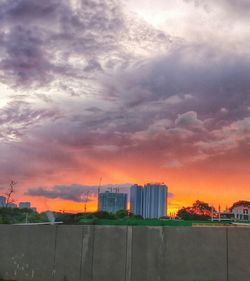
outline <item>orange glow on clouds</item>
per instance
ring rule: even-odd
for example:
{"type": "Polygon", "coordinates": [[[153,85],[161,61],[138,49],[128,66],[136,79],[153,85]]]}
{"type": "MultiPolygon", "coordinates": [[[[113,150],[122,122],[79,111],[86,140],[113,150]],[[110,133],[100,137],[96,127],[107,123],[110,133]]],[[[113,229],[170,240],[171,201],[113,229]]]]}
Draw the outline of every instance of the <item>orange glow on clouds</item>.
{"type": "MultiPolygon", "coordinates": [[[[219,170],[208,165],[204,168],[195,166],[175,169],[157,168],[150,167],[145,164],[135,167],[130,164],[124,163],[111,164],[104,167],[98,167],[98,175],[92,173],[87,176],[88,182],[81,181],[82,173],[76,171],[72,174],[66,174],[61,181],[57,179],[54,181],[58,184],[71,184],[74,177],[74,181],[83,184],[98,185],[98,176],[103,173],[106,177],[101,184],[114,183],[120,184],[125,183],[136,183],[143,184],[147,182],[165,182],[169,187],[169,192],[175,195],[168,199],[168,214],[175,213],[183,206],[190,206],[198,199],[208,203],[216,208],[221,205],[222,209],[231,206],[235,201],[242,200],[249,200],[249,176],[244,173],[228,173],[227,171],[219,170]],[[240,188],[235,188],[237,186],[240,188]]],[[[23,196],[22,194],[26,190],[23,186],[16,195],[17,201],[31,201],[33,206],[38,208],[39,211],[49,210],[71,212],[84,212],[84,203],[81,203],[59,199],[50,199],[42,197],[23,196]]],[[[97,211],[97,200],[87,203],[87,211],[97,211]]],[[[53,185],[53,181],[47,182],[40,181],[40,185],[49,187],[53,185]]]]}

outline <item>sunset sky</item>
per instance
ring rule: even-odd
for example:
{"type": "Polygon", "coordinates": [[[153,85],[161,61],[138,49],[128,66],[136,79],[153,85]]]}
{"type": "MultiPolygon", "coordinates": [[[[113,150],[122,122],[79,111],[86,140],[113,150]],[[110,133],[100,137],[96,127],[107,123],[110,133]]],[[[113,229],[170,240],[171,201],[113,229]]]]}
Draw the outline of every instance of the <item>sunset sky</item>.
{"type": "Polygon", "coordinates": [[[239,200],[250,200],[250,0],[54,0],[0,0],[0,193],[5,193],[11,179],[17,182],[15,196],[16,202],[29,201],[41,211],[50,209],[54,210],[77,211],[83,210],[84,193],[89,190],[91,194],[87,209],[96,210],[96,191],[101,177],[103,191],[111,185],[120,187],[120,191],[127,191],[130,183],[165,182],[169,187],[169,212],[191,204],[197,199],[205,201],[217,208],[219,204],[224,208],[239,200]]]}

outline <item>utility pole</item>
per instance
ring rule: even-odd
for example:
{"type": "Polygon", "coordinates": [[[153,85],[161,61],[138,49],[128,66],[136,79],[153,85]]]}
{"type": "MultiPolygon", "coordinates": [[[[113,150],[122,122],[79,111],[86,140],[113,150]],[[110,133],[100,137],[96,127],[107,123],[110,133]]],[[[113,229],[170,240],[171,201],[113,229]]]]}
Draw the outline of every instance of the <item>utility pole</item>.
{"type": "Polygon", "coordinates": [[[88,200],[89,192],[88,190],[85,194],[84,192],[84,199],[83,197],[84,207],[84,211],[86,214],[87,210],[87,206],[88,200]]]}
{"type": "Polygon", "coordinates": [[[211,211],[211,220],[213,223],[214,219],[214,208],[212,206],[211,211]]]}
{"type": "Polygon", "coordinates": [[[219,204],[218,212],[219,210],[219,214],[218,219],[220,223],[221,220],[221,208],[219,204]]]}

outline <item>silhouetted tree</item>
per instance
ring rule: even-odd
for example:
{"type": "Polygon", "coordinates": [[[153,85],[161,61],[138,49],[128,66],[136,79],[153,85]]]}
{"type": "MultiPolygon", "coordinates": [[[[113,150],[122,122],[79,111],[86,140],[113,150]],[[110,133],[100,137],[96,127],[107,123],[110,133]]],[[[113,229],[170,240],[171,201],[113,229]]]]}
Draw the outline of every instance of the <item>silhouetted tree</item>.
{"type": "Polygon", "coordinates": [[[240,200],[242,201],[238,201],[234,203],[230,209],[231,210],[236,207],[241,207],[239,206],[246,207],[250,207],[250,201],[246,201],[240,200]]]}
{"type": "Polygon", "coordinates": [[[12,180],[10,183],[8,191],[5,193],[6,197],[6,207],[10,207],[8,206],[16,201],[14,199],[13,197],[15,190],[14,192],[14,187],[17,183],[12,180]]]}
{"type": "Polygon", "coordinates": [[[115,215],[117,219],[118,218],[120,219],[124,218],[128,218],[130,215],[128,210],[121,210],[117,211],[115,215]]]}
{"type": "Polygon", "coordinates": [[[207,203],[198,200],[190,207],[184,207],[182,208],[177,212],[177,216],[184,220],[207,220],[211,218],[211,214],[212,208],[215,210],[214,208],[207,203]]]}
{"type": "Polygon", "coordinates": [[[40,214],[36,212],[35,212],[31,209],[8,208],[0,208],[0,224],[10,224],[25,223],[26,221],[26,217],[28,223],[32,223],[47,222],[47,216],[44,214],[40,214]]]}
{"type": "Polygon", "coordinates": [[[115,215],[111,213],[104,211],[98,211],[94,213],[94,215],[96,218],[103,219],[115,219],[115,215]]]}
{"type": "Polygon", "coordinates": [[[143,220],[144,219],[143,216],[139,215],[135,215],[131,213],[130,214],[131,219],[139,220],[143,220]]]}

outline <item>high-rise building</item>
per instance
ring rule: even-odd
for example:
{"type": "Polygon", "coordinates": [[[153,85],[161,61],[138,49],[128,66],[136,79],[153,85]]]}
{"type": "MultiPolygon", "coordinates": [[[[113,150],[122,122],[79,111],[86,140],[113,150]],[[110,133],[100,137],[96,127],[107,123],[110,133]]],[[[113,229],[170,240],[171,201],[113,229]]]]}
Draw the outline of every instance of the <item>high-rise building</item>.
{"type": "Polygon", "coordinates": [[[22,209],[30,209],[31,207],[31,203],[29,202],[20,202],[19,204],[19,208],[22,209]]]}
{"type": "Polygon", "coordinates": [[[6,205],[6,198],[2,196],[0,196],[0,207],[5,207],[6,205]]]}
{"type": "Polygon", "coordinates": [[[159,218],[165,216],[166,216],[167,210],[167,201],[168,187],[164,184],[153,183],[149,183],[144,186],[143,195],[143,217],[146,218],[159,218]]]}
{"type": "Polygon", "coordinates": [[[106,191],[106,192],[99,193],[98,198],[98,202],[99,210],[102,211],[106,211],[111,213],[115,213],[120,210],[127,210],[127,194],[123,193],[113,192],[106,191]]]}
{"type": "Polygon", "coordinates": [[[137,215],[143,216],[143,187],[139,185],[135,184],[136,185],[131,186],[130,191],[130,207],[132,214],[137,215]]]}

